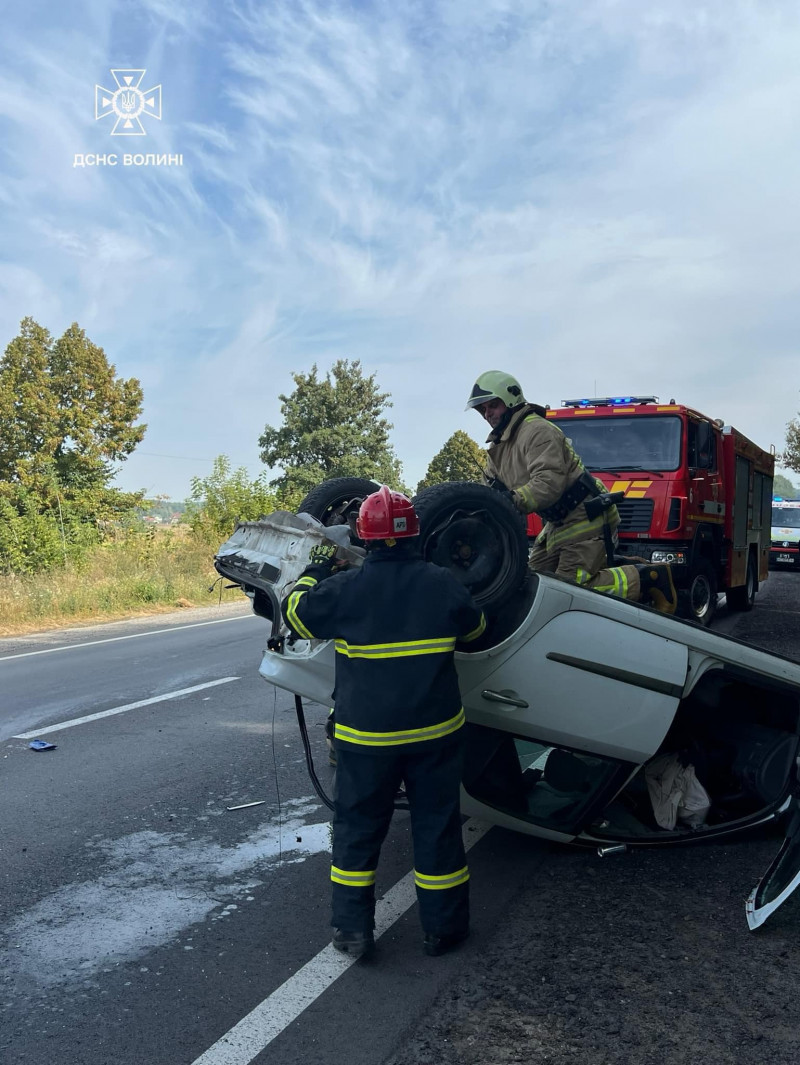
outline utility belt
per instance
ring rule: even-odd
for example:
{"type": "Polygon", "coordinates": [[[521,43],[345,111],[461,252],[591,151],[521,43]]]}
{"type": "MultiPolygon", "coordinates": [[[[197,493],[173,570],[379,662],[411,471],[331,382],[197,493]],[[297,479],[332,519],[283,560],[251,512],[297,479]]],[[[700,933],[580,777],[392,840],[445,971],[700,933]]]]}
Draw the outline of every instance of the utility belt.
{"type": "Polygon", "coordinates": [[[596,497],[602,494],[591,474],[584,470],[579,477],[562,495],[555,503],[546,508],[539,509],[537,512],[543,521],[557,523],[563,521],[566,516],[588,497],[596,497]]]}

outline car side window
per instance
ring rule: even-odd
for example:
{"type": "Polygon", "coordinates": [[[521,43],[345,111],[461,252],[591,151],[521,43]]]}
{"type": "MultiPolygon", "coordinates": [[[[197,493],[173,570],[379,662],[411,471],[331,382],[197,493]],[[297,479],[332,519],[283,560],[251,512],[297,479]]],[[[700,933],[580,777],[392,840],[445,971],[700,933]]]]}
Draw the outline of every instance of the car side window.
{"type": "Polygon", "coordinates": [[[607,793],[607,785],[619,774],[622,764],[610,759],[503,733],[489,728],[471,726],[467,738],[467,754],[464,786],[468,793],[480,801],[552,830],[572,834],[577,833],[591,812],[607,793]]]}

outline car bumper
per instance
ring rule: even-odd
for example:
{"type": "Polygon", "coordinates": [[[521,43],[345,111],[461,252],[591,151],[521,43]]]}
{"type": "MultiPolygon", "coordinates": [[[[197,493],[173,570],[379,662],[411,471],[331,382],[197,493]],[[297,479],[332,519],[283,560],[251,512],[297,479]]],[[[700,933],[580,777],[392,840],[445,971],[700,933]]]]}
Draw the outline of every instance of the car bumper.
{"type": "Polygon", "coordinates": [[[770,551],[769,561],[771,566],[780,567],[787,567],[800,569],[800,548],[796,547],[788,548],[780,547],[782,548],[773,547],[770,551]]]}

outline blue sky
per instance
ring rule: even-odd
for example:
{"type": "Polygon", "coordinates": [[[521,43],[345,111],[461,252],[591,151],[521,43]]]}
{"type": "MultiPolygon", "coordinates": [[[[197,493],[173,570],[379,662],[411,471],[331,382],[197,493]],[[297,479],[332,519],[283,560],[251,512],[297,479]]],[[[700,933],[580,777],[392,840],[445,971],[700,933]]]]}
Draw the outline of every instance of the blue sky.
{"type": "Polygon", "coordinates": [[[123,375],[142,379],[148,435],[117,476],[119,486],[182,498],[219,453],[259,474],[258,438],[265,424],[280,424],[278,393],[292,391],[292,371],[327,370],[337,358],[358,358],[392,399],[392,440],[411,487],[456,428],[484,440],[484,425],[463,407],[475,377],[486,368],[516,373],[529,399],[553,405],[572,395],[652,393],[692,405],[741,429],[763,446],[783,446],[786,423],[800,408],[800,196],[800,8],[789,0],[429,0],[425,3],[203,0],[33,0],[6,10],[0,52],[0,349],[29,314],[56,335],[77,320],[123,375]],[[162,85],[162,119],[144,118],[146,137],[111,136],[112,119],[94,120],[94,85],[113,87],[111,68],[147,69],[141,88],[162,85]],[[72,167],[75,153],[181,153],[183,167],[72,167]]]}

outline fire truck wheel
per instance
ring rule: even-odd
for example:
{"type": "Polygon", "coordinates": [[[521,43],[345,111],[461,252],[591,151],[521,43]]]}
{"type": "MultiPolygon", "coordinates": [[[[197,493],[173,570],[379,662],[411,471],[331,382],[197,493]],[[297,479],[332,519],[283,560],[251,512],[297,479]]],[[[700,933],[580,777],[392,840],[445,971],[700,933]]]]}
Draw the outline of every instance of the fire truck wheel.
{"type": "Polygon", "coordinates": [[[712,565],[706,558],[700,558],[695,563],[691,571],[689,586],[687,590],[680,593],[680,614],[684,617],[706,626],[710,625],[716,610],[718,594],[716,574],[712,565]]]}
{"type": "Polygon", "coordinates": [[[326,526],[334,525],[349,524],[351,528],[351,538],[355,540],[355,522],[360,505],[364,498],[378,490],[381,483],[363,478],[342,477],[326,480],[306,495],[297,508],[298,513],[306,513],[319,520],[326,526]]]}
{"type": "Polygon", "coordinates": [[[726,596],[727,604],[730,609],[737,611],[748,611],[753,608],[758,587],[758,579],[755,554],[751,551],[748,558],[746,581],[745,585],[729,589],[726,596]]]}
{"type": "Polygon", "coordinates": [[[420,541],[425,559],[447,569],[467,587],[476,603],[489,613],[494,612],[512,596],[522,584],[527,572],[528,548],[525,521],[508,498],[487,486],[472,482],[448,482],[423,489],[413,500],[420,522],[420,541]]]}

